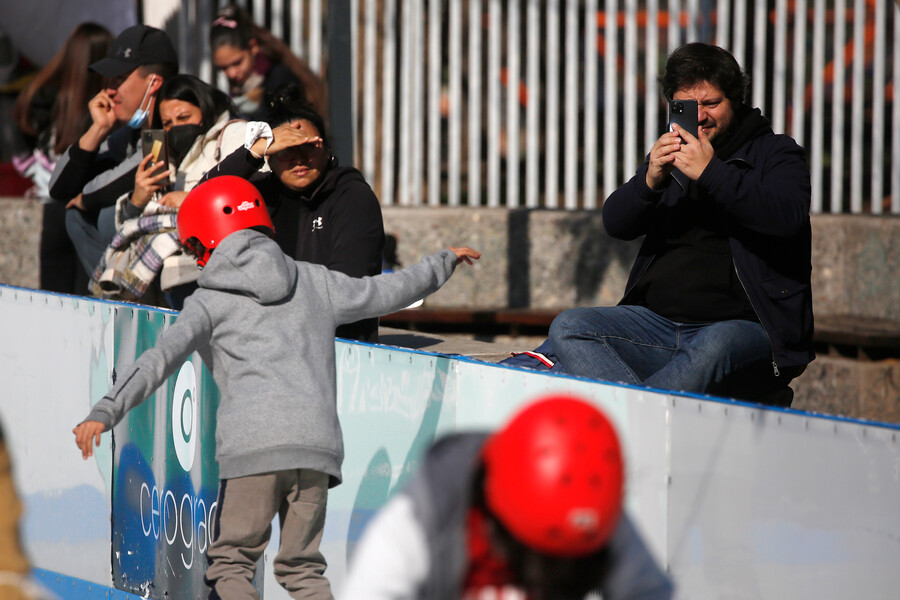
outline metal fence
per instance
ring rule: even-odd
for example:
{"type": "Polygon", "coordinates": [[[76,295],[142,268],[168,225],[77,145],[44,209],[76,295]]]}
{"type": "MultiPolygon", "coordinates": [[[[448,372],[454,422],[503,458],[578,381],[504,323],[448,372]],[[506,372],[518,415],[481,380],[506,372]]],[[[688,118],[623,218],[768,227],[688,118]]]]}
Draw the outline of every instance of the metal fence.
{"type": "MultiPolygon", "coordinates": [[[[900,8],[890,0],[648,1],[553,0],[352,0],[346,19],[352,33],[354,159],[385,204],[509,207],[595,208],[633,172],[665,125],[666,114],[656,81],[670,52],[687,41],[707,41],[729,49],[752,78],[751,102],[772,120],[774,131],[788,133],[807,149],[812,174],[813,212],[900,214],[900,134],[900,103],[894,102],[894,81],[900,81],[900,8]]],[[[329,3],[318,0],[271,0],[244,3],[259,22],[285,38],[317,71],[327,64],[325,17],[329,3]]],[[[210,76],[208,59],[200,59],[200,74],[210,76]]]]}

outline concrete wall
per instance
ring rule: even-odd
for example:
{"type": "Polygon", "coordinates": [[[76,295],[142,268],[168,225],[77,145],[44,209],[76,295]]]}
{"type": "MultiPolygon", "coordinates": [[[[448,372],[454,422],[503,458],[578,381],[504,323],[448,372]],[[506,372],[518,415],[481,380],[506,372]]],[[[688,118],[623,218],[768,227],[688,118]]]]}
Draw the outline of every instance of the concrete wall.
{"type": "MultiPolygon", "coordinates": [[[[404,265],[416,261],[423,254],[448,245],[471,245],[485,253],[468,286],[450,286],[428,301],[431,306],[528,307],[542,309],[561,309],[578,306],[615,304],[621,297],[627,276],[640,244],[612,239],[604,231],[599,212],[445,208],[384,208],[385,229],[399,236],[398,253],[404,265]]],[[[813,290],[815,314],[875,317],[900,321],[900,280],[892,268],[900,263],[900,219],[892,217],[814,215],[813,220],[813,290]]]]}

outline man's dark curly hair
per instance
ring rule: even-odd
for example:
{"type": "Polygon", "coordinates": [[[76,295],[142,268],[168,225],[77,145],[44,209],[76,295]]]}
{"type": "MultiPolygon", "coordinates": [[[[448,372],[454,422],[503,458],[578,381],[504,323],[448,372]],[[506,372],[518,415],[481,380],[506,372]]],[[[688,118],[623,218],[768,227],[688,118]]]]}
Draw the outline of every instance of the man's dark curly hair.
{"type": "Polygon", "coordinates": [[[678,90],[704,82],[712,84],[721,89],[735,110],[745,103],[749,87],[749,78],[741,69],[734,57],[727,51],[717,46],[696,42],[683,45],[674,51],[667,61],[665,71],[658,80],[665,98],[670,101],[678,90]]]}

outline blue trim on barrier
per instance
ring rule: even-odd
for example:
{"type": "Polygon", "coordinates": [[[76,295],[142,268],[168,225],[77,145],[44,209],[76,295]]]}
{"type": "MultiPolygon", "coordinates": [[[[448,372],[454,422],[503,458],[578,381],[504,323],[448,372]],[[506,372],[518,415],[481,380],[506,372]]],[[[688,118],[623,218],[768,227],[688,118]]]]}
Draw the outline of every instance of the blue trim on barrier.
{"type": "Polygon", "coordinates": [[[60,598],[66,600],[97,600],[101,599],[118,600],[144,600],[141,596],[136,595],[100,584],[64,575],[51,571],[36,568],[31,570],[33,579],[47,590],[55,594],[60,598]]]}
{"type": "Polygon", "coordinates": [[[124,308],[135,309],[142,309],[151,312],[158,312],[166,314],[179,314],[179,311],[171,309],[137,303],[115,300],[111,300],[76,294],[70,294],[40,290],[24,287],[0,283],[0,294],[4,288],[15,292],[19,291],[41,295],[57,297],[87,302],[112,305],[124,308]]]}

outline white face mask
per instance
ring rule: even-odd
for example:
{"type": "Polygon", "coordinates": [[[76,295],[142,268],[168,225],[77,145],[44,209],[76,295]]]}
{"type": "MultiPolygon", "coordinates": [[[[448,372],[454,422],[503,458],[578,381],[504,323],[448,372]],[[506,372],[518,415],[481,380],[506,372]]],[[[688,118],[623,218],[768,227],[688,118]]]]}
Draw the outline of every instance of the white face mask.
{"type": "Polygon", "coordinates": [[[149,113],[149,107],[150,103],[148,101],[146,109],[143,106],[149,95],[150,91],[156,75],[152,75],[150,79],[147,89],[139,105],[139,107],[135,112],[127,124],[131,129],[139,129],[143,124],[147,118],[149,113]]]}

